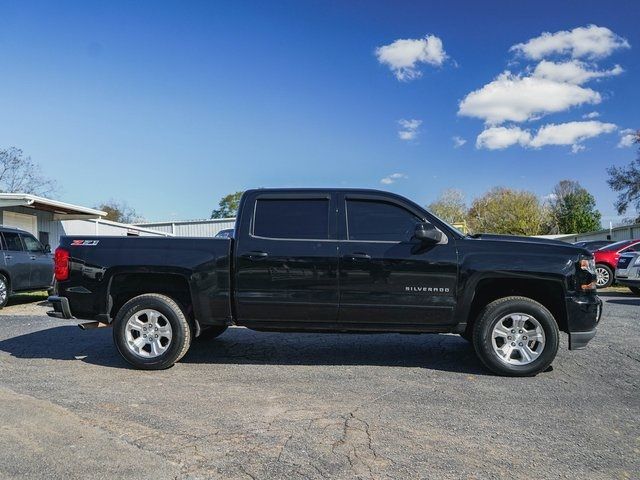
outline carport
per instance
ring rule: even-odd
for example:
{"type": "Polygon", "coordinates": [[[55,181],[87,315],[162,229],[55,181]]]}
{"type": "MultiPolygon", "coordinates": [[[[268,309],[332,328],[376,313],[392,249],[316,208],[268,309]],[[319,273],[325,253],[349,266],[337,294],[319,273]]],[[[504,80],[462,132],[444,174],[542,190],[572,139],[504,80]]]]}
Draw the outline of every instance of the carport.
{"type": "Polygon", "coordinates": [[[55,248],[61,235],[66,234],[61,222],[65,220],[87,220],[98,219],[106,215],[106,213],[96,209],[85,207],[24,193],[0,193],[0,224],[18,228],[28,231],[38,238],[44,245],[48,244],[55,248]]]}

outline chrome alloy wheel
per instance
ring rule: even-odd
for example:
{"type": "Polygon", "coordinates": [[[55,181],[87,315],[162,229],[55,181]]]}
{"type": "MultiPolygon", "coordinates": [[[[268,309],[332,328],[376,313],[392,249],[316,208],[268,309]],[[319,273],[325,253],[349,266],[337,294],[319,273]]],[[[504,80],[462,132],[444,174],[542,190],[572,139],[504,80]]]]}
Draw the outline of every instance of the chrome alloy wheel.
{"type": "Polygon", "coordinates": [[[501,361],[507,364],[520,366],[529,364],[538,358],[544,350],[545,344],[545,336],[544,331],[541,325],[535,318],[530,315],[522,313],[513,313],[502,317],[495,325],[492,331],[492,344],[494,352],[501,361]]]}
{"type": "Polygon", "coordinates": [[[125,326],[126,344],[129,350],[136,355],[145,358],[154,358],[160,356],[169,348],[172,338],[172,329],[171,325],[165,316],[161,313],[152,309],[145,309],[135,313],[130,317],[125,326]]]}
{"type": "Polygon", "coordinates": [[[603,286],[608,284],[610,280],[610,275],[609,271],[605,268],[598,266],[596,269],[596,276],[597,274],[596,282],[596,286],[599,287],[603,287],[603,286]]]}
{"type": "Polygon", "coordinates": [[[3,278],[0,278],[0,305],[2,305],[6,299],[8,294],[8,290],[7,285],[3,278]]]}

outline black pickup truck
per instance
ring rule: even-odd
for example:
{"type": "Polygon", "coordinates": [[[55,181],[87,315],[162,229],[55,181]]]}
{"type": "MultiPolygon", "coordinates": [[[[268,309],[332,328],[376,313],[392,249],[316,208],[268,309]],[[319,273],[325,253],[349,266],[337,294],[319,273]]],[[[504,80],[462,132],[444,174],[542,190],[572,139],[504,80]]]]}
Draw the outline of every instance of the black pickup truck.
{"type": "Polygon", "coordinates": [[[569,334],[569,349],[582,349],[595,335],[602,304],[596,294],[594,257],[587,250],[557,241],[519,237],[491,235],[467,236],[414,203],[398,195],[374,190],[334,189],[263,189],[247,191],[241,200],[233,238],[64,237],[55,254],[56,295],[48,298],[54,308],[50,316],[94,320],[81,326],[112,325],[116,348],[131,365],[144,369],[167,369],[185,355],[194,337],[211,338],[223,333],[228,326],[238,325],[261,331],[302,332],[345,332],[457,333],[472,343],[481,361],[494,373],[517,376],[535,375],[550,366],[558,350],[560,330],[569,334]]]}

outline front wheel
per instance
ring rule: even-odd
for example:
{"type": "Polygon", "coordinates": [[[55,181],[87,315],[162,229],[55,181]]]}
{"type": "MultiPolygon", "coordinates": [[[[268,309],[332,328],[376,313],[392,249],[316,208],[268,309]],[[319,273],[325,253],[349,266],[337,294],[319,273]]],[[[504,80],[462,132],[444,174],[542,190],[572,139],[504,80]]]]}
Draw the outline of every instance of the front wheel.
{"type": "Polygon", "coordinates": [[[486,367],[495,373],[508,376],[533,376],[547,369],[555,358],[559,344],[559,329],[553,316],[543,305],[529,298],[513,296],[496,300],[485,307],[474,326],[473,340],[475,351],[486,367]]]}
{"type": "Polygon", "coordinates": [[[596,264],[596,276],[597,274],[596,283],[597,289],[610,287],[612,285],[614,278],[614,274],[612,269],[608,265],[602,264],[596,264]]]}
{"type": "Polygon", "coordinates": [[[629,287],[630,290],[634,295],[639,296],[640,296],[640,287],[629,287]]]}
{"type": "Polygon", "coordinates": [[[113,330],[113,336],[115,344],[119,352],[128,363],[137,368],[148,370],[157,370],[169,368],[182,358],[188,350],[191,342],[191,330],[186,315],[178,304],[172,298],[159,294],[144,294],[129,300],[119,311],[114,321],[113,330]]]}

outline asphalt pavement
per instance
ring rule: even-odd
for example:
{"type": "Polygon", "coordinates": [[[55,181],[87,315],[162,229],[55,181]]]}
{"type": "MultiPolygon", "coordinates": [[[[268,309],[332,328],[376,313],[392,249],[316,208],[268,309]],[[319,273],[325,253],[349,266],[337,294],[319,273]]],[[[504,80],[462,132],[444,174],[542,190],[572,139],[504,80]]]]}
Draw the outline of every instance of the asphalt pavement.
{"type": "Polygon", "coordinates": [[[36,303],[13,305],[0,311],[0,478],[111,479],[115,478],[362,479],[557,478],[640,479],[640,299],[623,292],[602,295],[606,305],[598,334],[585,351],[568,352],[565,334],[552,370],[531,378],[504,378],[491,375],[482,366],[468,343],[456,335],[357,335],[260,333],[234,327],[217,339],[196,343],[181,362],[165,372],[132,371],[116,353],[109,328],[81,332],[74,322],[51,319],[45,315],[46,306],[36,303]]]}

